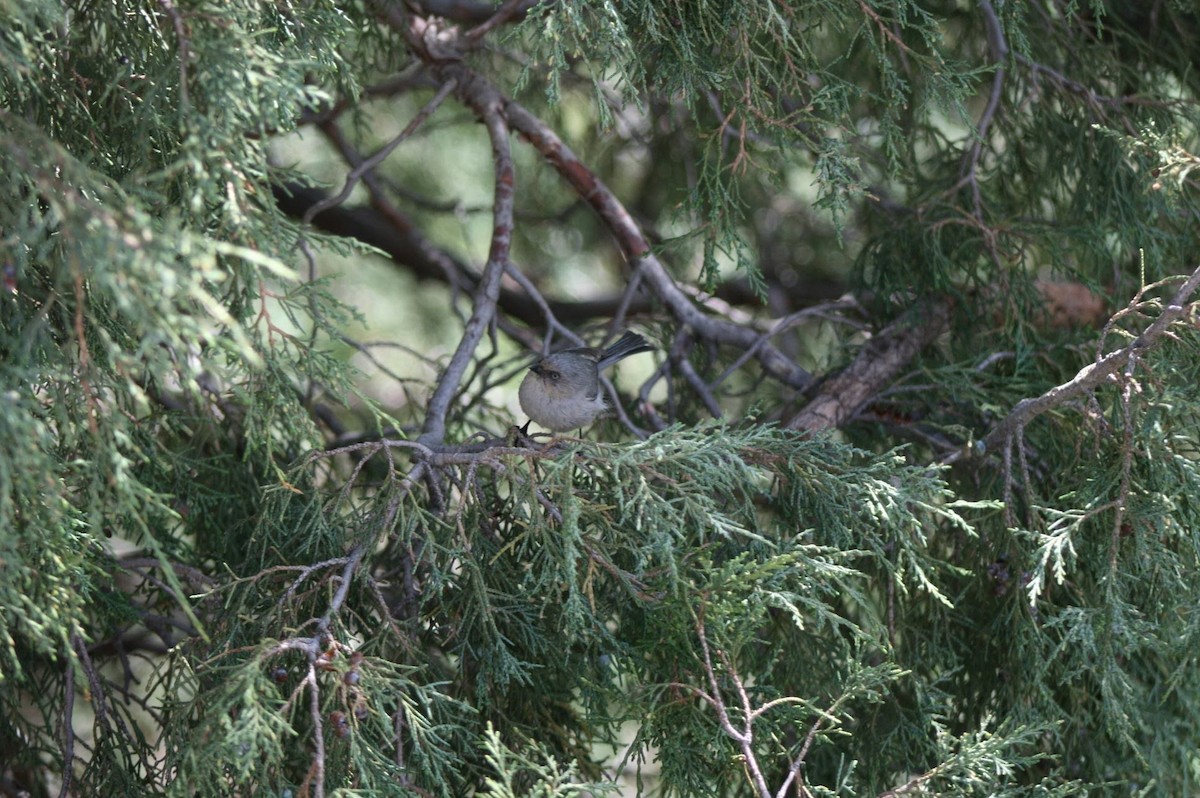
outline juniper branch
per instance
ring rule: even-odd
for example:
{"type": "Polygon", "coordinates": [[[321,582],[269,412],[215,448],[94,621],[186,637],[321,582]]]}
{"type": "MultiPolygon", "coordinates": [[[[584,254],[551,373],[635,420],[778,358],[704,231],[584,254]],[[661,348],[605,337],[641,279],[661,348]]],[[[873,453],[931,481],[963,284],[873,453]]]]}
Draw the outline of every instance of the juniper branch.
{"type": "Polygon", "coordinates": [[[1074,378],[1047,391],[1039,396],[1021,400],[1005,418],[995,426],[982,441],[982,452],[993,452],[1012,438],[1016,431],[1038,416],[1100,386],[1124,367],[1136,355],[1154,346],[1161,337],[1167,333],[1172,324],[1182,319],[1192,311],[1195,306],[1187,303],[1200,284],[1200,266],[1187,278],[1156,319],[1146,327],[1144,331],[1126,345],[1100,358],[1079,370],[1074,378]]]}

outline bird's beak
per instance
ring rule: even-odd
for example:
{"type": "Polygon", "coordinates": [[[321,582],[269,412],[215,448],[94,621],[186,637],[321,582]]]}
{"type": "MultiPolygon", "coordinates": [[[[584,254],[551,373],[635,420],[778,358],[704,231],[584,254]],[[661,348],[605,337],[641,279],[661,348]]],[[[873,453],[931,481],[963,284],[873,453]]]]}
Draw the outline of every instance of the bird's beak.
{"type": "Polygon", "coordinates": [[[539,361],[529,367],[529,370],[536,374],[540,375],[544,372],[539,361]]]}

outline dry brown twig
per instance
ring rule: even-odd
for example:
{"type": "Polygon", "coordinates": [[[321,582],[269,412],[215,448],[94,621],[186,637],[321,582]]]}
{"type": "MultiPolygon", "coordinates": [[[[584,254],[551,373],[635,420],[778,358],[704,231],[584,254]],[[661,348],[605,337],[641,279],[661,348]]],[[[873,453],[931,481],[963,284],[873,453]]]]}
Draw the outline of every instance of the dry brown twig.
{"type": "Polygon", "coordinates": [[[849,693],[838,697],[826,710],[815,709],[816,716],[795,754],[788,754],[789,764],[787,772],[774,794],[768,786],[755,744],[754,723],[772,710],[783,705],[808,703],[796,697],[783,697],[753,706],[743,681],[726,653],[718,649],[714,651],[723,668],[720,679],[714,664],[714,652],[709,643],[703,617],[697,617],[695,626],[701,650],[702,668],[710,691],[706,692],[692,685],[677,683],[672,686],[692,692],[716,711],[721,729],[738,744],[749,781],[760,798],[784,798],[793,787],[797,796],[811,796],[804,784],[801,772],[814,743],[823,728],[839,722],[835,714],[849,698],[849,693]],[[722,693],[721,681],[729,683],[736,694],[741,720],[740,726],[735,725],[734,717],[722,693]]]}

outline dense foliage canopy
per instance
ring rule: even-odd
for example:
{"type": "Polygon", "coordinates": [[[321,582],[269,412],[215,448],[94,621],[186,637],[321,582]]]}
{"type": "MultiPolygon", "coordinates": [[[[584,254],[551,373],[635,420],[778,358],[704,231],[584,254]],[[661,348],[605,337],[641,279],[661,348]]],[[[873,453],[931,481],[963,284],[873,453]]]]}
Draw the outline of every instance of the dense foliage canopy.
{"type": "Polygon", "coordinates": [[[0,795],[561,796],[614,792],[691,796],[1189,794],[1200,780],[1200,327],[1197,196],[1200,8],[1189,0],[504,0],[0,0],[0,380],[0,795]],[[532,352],[611,341],[631,327],[657,346],[609,372],[610,417],[578,435],[525,435],[515,394],[532,352]]]}

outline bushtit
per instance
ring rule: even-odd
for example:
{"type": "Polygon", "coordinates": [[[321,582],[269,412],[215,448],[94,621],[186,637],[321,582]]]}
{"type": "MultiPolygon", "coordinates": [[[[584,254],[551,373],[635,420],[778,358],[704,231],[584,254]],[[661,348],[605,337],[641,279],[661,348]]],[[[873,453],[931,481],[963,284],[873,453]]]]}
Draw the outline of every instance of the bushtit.
{"type": "Polygon", "coordinates": [[[599,380],[600,371],[626,357],[654,349],[641,335],[627,331],[620,339],[604,350],[586,347],[574,348],[547,355],[531,366],[519,389],[519,399],[521,407],[531,420],[554,432],[574,430],[591,424],[607,407],[599,380]]]}

